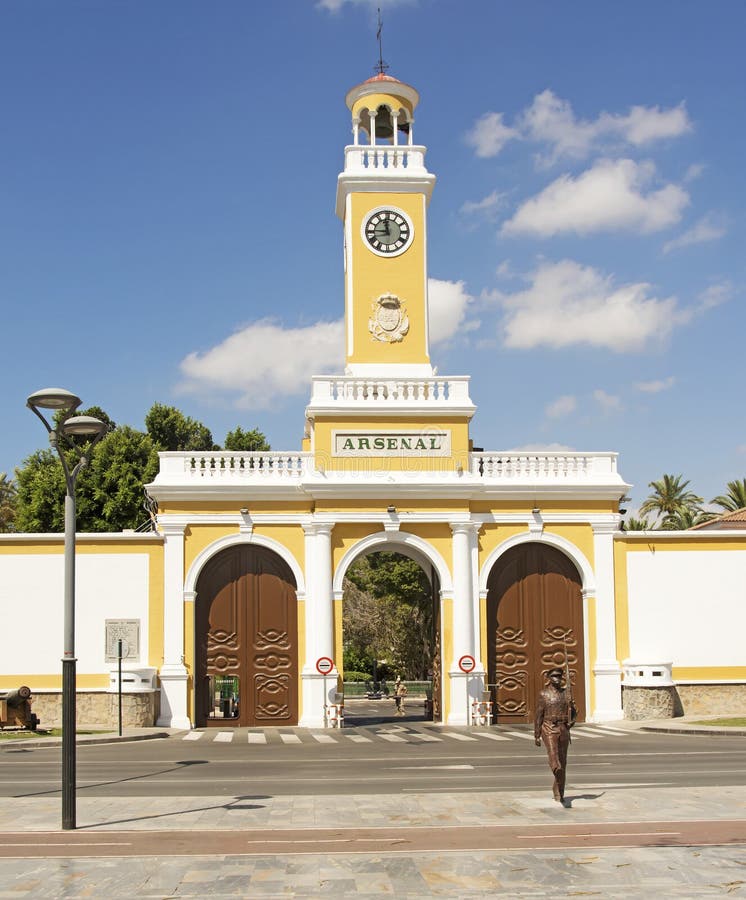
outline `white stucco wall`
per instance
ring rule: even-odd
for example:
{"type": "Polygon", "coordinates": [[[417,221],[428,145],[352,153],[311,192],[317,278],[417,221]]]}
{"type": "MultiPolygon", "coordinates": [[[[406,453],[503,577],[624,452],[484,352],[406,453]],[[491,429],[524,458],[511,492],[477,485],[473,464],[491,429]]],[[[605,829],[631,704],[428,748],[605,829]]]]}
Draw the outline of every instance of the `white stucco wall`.
{"type": "Polygon", "coordinates": [[[746,551],[651,550],[628,552],[627,559],[630,655],[635,661],[656,663],[672,661],[674,667],[715,666],[743,666],[745,661],[744,638],[746,631],[746,551]]]}
{"type": "MultiPolygon", "coordinates": [[[[62,554],[40,554],[34,556],[9,554],[0,556],[0,611],[6,625],[0,661],[0,674],[58,674],[61,670],[63,631],[64,560],[62,554]],[[16,622],[17,631],[8,630],[7,623],[16,622]]],[[[128,664],[147,665],[149,560],[146,554],[101,553],[94,555],[78,554],[76,562],[76,649],[78,674],[106,674],[111,666],[105,662],[105,619],[140,619],[140,658],[128,660],[128,664]]]]}

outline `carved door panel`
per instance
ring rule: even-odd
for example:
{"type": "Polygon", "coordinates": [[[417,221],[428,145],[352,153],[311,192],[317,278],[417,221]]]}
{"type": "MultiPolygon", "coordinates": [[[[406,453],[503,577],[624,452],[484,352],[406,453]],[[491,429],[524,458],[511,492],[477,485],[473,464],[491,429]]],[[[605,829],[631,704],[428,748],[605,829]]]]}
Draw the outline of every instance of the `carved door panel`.
{"type": "Polygon", "coordinates": [[[297,723],[297,602],[292,574],[281,558],[262,547],[234,547],[220,553],[206,565],[198,580],[195,619],[196,651],[195,721],[199,725],[288,725],[297,723]]]}
{"type": "Polygon", "coordinates": [[[538,543],[521,545],[508,552],[500,559],[490,575],[487,600],[488,644],[488,682],[493,685],[493,698],[496,703],[496,720],[501,724],[532,722],[536,695],[545,684],[548,670],[564,663],[564,645],[566,641],[572,685],[580,721],[585,719],[582,601],[579,576],[573,564],[558,550],[538,543]]]}

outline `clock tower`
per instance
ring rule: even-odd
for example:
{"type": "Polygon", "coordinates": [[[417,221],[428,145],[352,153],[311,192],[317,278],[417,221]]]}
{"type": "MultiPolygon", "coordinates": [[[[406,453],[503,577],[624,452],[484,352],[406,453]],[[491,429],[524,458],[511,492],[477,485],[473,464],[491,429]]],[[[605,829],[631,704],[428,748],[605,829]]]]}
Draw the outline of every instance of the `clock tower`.
{"type": "Polygon", "coordinates": [[[345,373],[360,377],[429,377],[434,373],[430,362],[428,334],[426,211],[436,177],[424,168],[425,147],[413,144],[414,110],[420,97],[415,89],[382,72],[349,90],[345,101],[352,114],[353,143],[345,148],[345,166],[338,179],[336,210],[344,225],[345,299],[345,373]]]}

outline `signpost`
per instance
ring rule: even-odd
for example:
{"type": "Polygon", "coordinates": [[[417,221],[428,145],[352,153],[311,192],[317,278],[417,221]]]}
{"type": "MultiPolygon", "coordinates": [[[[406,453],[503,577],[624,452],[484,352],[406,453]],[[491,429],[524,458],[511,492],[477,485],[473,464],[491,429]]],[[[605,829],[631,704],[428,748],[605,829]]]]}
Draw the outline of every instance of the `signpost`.
{"type": "Polygon", "coordinates": [[[322,656],[316,661],[316,669],[323,677],[324,711],[324,728],[328,728],[328,706],[327,683],[327,677],[334,667],[334,661],[330,657],[322,656]]]}
{"type": "Polygon", "coordinates": [[[472,724],[469,709],[469,681],[468,676],[476,668],[476,661],[474,657],[468,654],[465,654],[459,659],[458,664],[460,670],[466,675],[465,682],[466,710],[466,719],[467,725],[472,724]]]}

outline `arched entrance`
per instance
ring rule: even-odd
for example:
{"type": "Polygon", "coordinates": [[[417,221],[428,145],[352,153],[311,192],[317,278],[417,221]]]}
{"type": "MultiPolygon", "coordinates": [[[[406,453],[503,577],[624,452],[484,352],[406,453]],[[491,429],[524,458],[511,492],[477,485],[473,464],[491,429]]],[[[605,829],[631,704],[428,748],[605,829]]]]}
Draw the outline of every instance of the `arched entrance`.
{"type": "Polygon", "coordinates": [[[558,549],[538,542],[527,542],[509,549],[497,561],[489,574],[487,602],[488,654],[488,680],[494,695],[497,723],[524,723],[532,721],[536,695],[544,685],[547,671],[556,666],[564,666],[566,645],[574,697],[580,722],[586,718],[583,633],[583,608],[580,576],[573,562],[558,549]]]}
{"type": "Polygon", "coordinates": [[[245,544],[230,547],[218,553],[206,563],[198,578],[195,618],[195,721],[197,726],[212,725],[226,726],[295,725],[298,720],[297,604],[295,578],[286,562],[266,547],[245,544]]]}
{"type": "Polygon", "coordinates": [[[345,677],[345,713],[348,724],[367,725],[387,722],[403,712],[409,721],[441,720],[441,651],[440,582],[437,571],[422,555],[403,545],[390,543],[360,554],[346,570],[342,608],[343,657],[345,677]],[[407,696],[394,703],[397,676],[401,677],[407,689],[407,696]]]}

